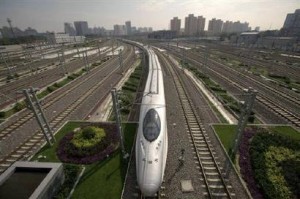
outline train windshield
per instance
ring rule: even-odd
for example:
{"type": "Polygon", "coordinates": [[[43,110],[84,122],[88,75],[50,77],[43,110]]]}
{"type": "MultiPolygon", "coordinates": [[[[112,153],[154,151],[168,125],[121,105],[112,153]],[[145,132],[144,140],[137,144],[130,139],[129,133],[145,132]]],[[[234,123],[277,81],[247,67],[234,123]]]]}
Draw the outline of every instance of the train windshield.
{"type": "Polygon", "coordinates": [[[161,124],[160,119],[158,114],[154,109],[150,109],[146,114],[143,123],[143,132],[145,139],[151,142],[155,140],[159,135],[161,127],[161,124]]]}

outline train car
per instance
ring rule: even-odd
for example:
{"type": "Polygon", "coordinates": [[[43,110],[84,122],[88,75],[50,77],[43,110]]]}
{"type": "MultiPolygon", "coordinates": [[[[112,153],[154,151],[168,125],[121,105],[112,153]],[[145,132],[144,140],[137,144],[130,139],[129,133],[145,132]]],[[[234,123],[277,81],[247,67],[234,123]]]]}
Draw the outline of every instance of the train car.
{"type": "Polygon", "coordinates": [[[141,106],[139,120],[139,124],[136,142],[136,167],[137,181],[140,189],[143,196],[154,196],[158,192],[163,180],[164,173],[166,162],[168,146],[167,126],[166,115],[166,110],[164,90],[163,78],[160,64],[156,55],[152,49],[145,47],[149,58],[149,70],[141,106]]]}

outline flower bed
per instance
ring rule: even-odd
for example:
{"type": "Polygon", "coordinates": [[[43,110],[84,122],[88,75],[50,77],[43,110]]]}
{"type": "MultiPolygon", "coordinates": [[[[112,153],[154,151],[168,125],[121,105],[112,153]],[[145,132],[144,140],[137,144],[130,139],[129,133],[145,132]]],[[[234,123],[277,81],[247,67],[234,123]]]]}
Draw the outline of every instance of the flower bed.
{"type": "Polygon", "coordinates": [[[254,171],[251,164],[250,153],[250,141],[255,134],[257,130],[257,128],[251,127],[247,127],[243,133],[239,147],[239,155],[240,153],[239,160],[240,172],[244,180],[247,184],[247,186],[253,198],[258,199],[262,199],[264,198],[261,191],[257,185],[257,184],[254,177],[254,171]]]}
{"type": "Polygon", "coordinates": [[[108,156],[115,151],[118,145],[118,141],[117,129],[115,125],[105,124],[101,124],[99,127],[103,128],[106,133],[106,135],[100,142],[96,144],[91,147],[85,148],[78,148],[72,143],[74,136],[74,132],[70,132],[65,135],[61,140],[58,147],[56,152],[58,157],[61,161],[66,163],[85,164],[90,164],[103,159],[108,156]]]}

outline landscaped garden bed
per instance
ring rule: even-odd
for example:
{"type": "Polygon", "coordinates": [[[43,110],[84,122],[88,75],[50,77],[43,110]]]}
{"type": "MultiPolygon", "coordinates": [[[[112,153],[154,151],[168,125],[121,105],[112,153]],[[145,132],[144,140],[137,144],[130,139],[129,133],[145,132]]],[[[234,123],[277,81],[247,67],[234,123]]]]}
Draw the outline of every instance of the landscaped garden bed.
{"type": "MultiPolygon", "coordinates": [[[[253,198],[299,198],[300,196],[299,186],[300,182],[300,133],[288,126],[270,126],[266,127],[258,126],[249,126],[244,130],[239,148],[239,160],[238,160],[240,172],[250,191],[253,198]]],[[[214,127],[225,148],[229,151],[232,146],[233,140],[235,136],[235,126],[231,125],[216,125],[214,127]]]]}
{"type": "Polygon", "coordinates": [[[110,155],[117,149],[118,145],[119,138],[117,134],[117,129],[116,125],[108,124],[101,124],[96,126],[90,126],[79,128],[75,131],[72,131],[68,133],[61,139],[57,149],[57,155],[62,162],[66,163],[85,164],[90,164],[102,160],[106,157],[110,155]]]}
{"type": "MultiPolygon", "coordinates": [[[[123,154],[119,148],[114,148],[114,151],[106,155],[102,155],[102,158],[96,160],[92,163],[83,161],[76,164],[64,163],[67,169],[67,173],[71,173],[70,177],[73,175],[78,174],[80,168],[85,167],[85,170],[71,198],[77,198],[79,199],[84,198],[88,199],[99,198],[120,198],[126,173],[128,163],[128,159],[123,159],[123,154]],[[72,169],[68,169],[71,165],[72,169]]],[[[71,133],[75,131],[80,132],[79,128],[82,130],[89,126],[94,126],[104,129],[106,136],[102,136],[101,140],[109,137],[109,134],[116,130],[114,123],[102,123],[80,122],[69,122],[55,135],[57,142],[52,146],[46,145],[31,159],[43,162],[61,162],[60,158],[57,155],[61,141],[62,140],[71,133]]],[[[128,153],[130,153],[134,142],[134,137],[136,132],[137,124],[131,123],[123,123],[123,129],[125,140],[125,148],[128,153]]],[[[57,195],[57,198],[66,198],[74,184],[76,178],[72,177],[57,195]]],[[[95,143],[90,142],[91,145],[87,144],[86,146],[90,146],[95,143]]],[[[85,141],[81,142],[78,143],[84,145],[85,141]]],[[[89,133],[87,133],[86,138],[89,138],[89,133]]],[[[117,135],[116,132],[112,133],[117,135]]],[[[118,144],[114,146],[120,146],[118,144]]]]}

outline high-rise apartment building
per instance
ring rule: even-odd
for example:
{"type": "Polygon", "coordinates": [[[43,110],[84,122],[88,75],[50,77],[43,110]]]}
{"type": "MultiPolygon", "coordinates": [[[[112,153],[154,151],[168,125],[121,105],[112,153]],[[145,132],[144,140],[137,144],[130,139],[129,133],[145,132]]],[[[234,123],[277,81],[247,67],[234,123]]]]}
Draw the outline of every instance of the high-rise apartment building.
{"type": "Polygon", "coordinates": [[[224,23],[223,24],[222,32],[229,33],[233,32],[233,22],[231,21],[227,21],[224,23]]]}
{"type": "Polygon", "coordinates": [[[76,35],[79,36],[83,36],[89,34],[89,30],[87,21],[75,21],[74,24],[76,31],[76,35]]]}
{"type": "Polygon", "coordinates": [[[197,32],[197,16],[196,18],[193,14],[189,14],[186,18],[185,16],[185,32],[184,30],[185,35],[190,36],[195,35],[197,32]]]}
{"type": "Polygon", "coordinates": [[[126,29],[126,33],[127,35],[131,35],[131,31],[132,33],[131,28],[131,21],[126,21],[125,23],[126,29]]]}
{"type": "Polygon", "coordinates": [[[171,19],[170,24],[170,30],[178,32],[176,33],[178,34],[180,32],[181,22],[180,18],[179,20],[178,17],[173,17],[175,18],[171,19]]]}
{"type": "Polygon", "coordinates": [[[285,30],[285,34],[288,36],[296,36],[300,37],[300,9],[296,9],[294,13],[288,13],[284,23],[283,29],[285,30]]]}
{"type": "Polygon", "coordinates": [[[114,25],[114,34],[115,36],[119,36],[126,35],[126,29],[125,25],[114,25]]]}
{"type": "Polygon", "coordinates": [[[250,29],[249,24],[248,22],[242,23],[239,21],[234,22],[230,21],[226,21],[223,25],[222,32],[227,33],[234,33],[232,32],[238,33],[246,31],[249,31],[251,28],[250,29]]]}
{"type": "Polygon", "coordinates": [[[205,24],[205,18],[202,16],[198,16],[197,21],[197,34],[200,34],[204,32],[205,24]]]}
{"type": "Polygon", "coordinates": [[[76,34],[76,32],[72,24],[70,23],[64,23],[64,31],[65,33],[70,35],[71,36],[75,36],[76,34]]]}
{"type": "Polygon", "coordinates": [[[221,33],[223,24],[223,21],[220,19],[213,18],[213,19],[209,21],[208,30],[209,33],[213,35],[216,35],[221,33]]]}
{"type": "Polygon", "coordinates": [[[185,35],[189,36],[193,36],[198,35],[203,32],[204,32],[205,22],[205,18],[201,16],[195,17],[193,14],[189,14],[185,19],[185,27],[184,31],[185,35]]]}

